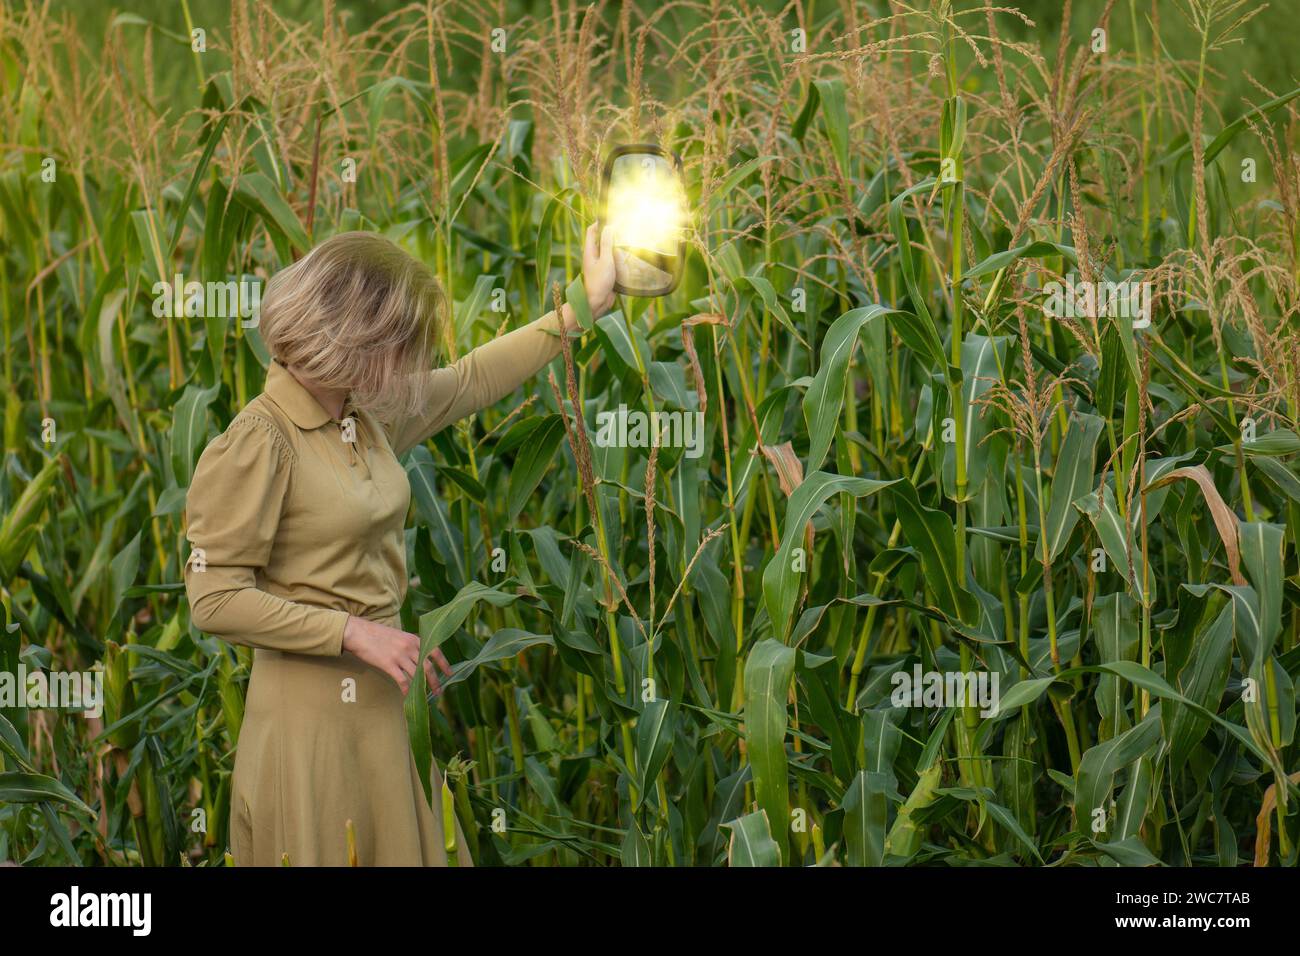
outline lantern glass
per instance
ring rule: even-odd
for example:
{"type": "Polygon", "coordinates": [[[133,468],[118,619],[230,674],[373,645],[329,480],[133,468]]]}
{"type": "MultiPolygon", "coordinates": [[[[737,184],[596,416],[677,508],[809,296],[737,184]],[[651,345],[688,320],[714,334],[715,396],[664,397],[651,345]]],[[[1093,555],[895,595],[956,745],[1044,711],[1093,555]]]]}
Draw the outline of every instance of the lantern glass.
{"type": "Polygon", "coordinates": [[[666,295],[675,288],[681,277],[685,249],[684,236],[687,217],[685,192],[681,183],[681,158],[655,145],[635,145],[615,148],[606,164],[604,178],[604,223],[614,228],[615,291],[623,295],[650,297],[666,295]]]}

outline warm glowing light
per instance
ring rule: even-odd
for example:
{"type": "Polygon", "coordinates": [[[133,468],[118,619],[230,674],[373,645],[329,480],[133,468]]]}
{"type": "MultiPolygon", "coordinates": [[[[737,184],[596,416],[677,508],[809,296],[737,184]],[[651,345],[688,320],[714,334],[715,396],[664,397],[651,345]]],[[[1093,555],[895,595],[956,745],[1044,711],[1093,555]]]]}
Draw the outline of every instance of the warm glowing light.
{"type": "Polygon", "coordinates": [[[625,248],[647,251],[668,256],[676,256],[685,222],[685,199],[673,167],[659,157],[630,156],[616,161],[610,183],[606,212],[607,220],[614,230],[617,244],[625,248]]]}

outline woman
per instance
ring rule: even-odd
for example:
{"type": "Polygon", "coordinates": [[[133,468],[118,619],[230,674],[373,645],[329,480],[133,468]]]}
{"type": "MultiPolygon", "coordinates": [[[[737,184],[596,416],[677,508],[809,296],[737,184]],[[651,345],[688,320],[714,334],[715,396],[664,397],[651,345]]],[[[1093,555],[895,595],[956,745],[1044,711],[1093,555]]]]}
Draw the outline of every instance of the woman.
{"type": "MultiPolygon", "coordinates": [[[[383,237],[355,232],[333,237],[269,281],[259,328],[273,358],[264,389],[203,452],[187,496],[188,536],[193,551],[184,575],[194,624],[203,631],[256,649],[232,780],[231,847],[236,865],[318,865],[347,863],[347,822],[354,826],[357,856],[363,865],[446,865],[439,801],[427,802],[409,746],[402,702],[419,665],[436,693],[440,688],[432,660],[419,661],[419,637],[401,630],[399,613],[407,587],[403,528],[411,491],[398,457],[442,428],[505,397],[560,352],[559,334],[573,332],[577,322],[568,305],[469,353],[449,367],[430,370],[446,297],[429,270],[383,237]]],[[[592,315],[604,314],[613,303],[612,236],[587,230],[583,261],[584,286],[592,315]]],[[[437,650],[431,656],[446,674],[447,662],[437,650]]],[[[434,766],[433,791],[442,785],[434,766]]]]}

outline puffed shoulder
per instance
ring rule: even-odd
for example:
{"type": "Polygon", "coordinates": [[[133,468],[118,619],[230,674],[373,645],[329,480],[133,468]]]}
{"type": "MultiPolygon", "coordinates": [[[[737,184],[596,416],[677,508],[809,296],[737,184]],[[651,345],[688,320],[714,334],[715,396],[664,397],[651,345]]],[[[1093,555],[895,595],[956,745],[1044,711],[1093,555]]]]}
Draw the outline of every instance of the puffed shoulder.
{"type": "Polygon", "coordinates": [[[245,409],[232,420],[224,432],[209,444],[200,458],[200,465],[220,462],[223,467],[241,468],[269,456],[286,465],[292,465],[296,460],[296,456],[280,428],[267,418],[245,409]]]}

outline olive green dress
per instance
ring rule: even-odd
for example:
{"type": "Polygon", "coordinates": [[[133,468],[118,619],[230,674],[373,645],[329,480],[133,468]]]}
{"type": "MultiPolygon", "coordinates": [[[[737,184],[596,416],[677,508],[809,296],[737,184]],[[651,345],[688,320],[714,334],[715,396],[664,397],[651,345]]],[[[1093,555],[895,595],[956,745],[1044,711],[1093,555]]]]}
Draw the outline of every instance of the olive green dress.
{"type": "MultiPolygon", "coordinates": [[[[421,414],[385,426],[348,402],[340,419],[333,419],[283,365],[272,363],[263,390],[203,451],[187,496],[187,536],[193,550],[184,576],[194,624],[204,632],[256,649],[234,768],[231,799],[231,850],[236,865],[279,865],[285,853],[291,865],[346,865],[346,824],[351,819],[361,865],[446,865],[440,800],[426,801],[409,743],[401,691],[389,676],[342,650],[343,630],[349,614],[397,626],[407,584],[404,533],[411,488],[398,456],[443,427],[503,398],[559,354],[558,321],[552,313],[485,345],[448,367],[432,370],[432,400],[421,414]]],[[[434,765],[432,786],[436,797],[442,782],[434,765]]]]}

